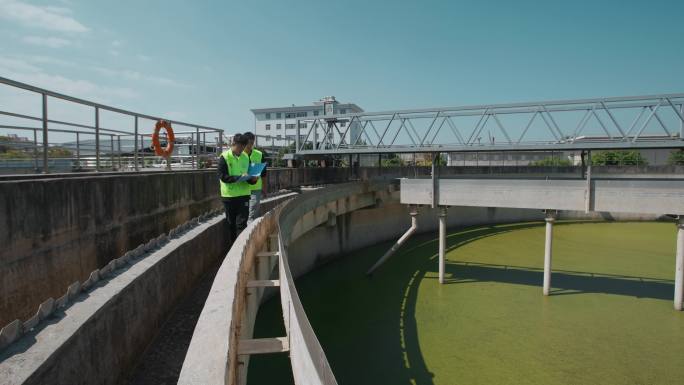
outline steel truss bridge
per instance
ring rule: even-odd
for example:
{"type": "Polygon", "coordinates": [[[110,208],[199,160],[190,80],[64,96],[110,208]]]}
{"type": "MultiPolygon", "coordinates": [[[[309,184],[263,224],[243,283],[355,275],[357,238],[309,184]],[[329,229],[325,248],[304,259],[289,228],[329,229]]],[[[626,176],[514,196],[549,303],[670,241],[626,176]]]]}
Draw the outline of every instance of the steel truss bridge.
{"type": "Polygon", "coordinates": [[[304,118],[297,120],[295,138],[297,155],[319,155],[375,153],[522,151],[538,151],[667,148],[684,148],[684,93],[655,95],[521,103],[371,112],[304,118]]]}

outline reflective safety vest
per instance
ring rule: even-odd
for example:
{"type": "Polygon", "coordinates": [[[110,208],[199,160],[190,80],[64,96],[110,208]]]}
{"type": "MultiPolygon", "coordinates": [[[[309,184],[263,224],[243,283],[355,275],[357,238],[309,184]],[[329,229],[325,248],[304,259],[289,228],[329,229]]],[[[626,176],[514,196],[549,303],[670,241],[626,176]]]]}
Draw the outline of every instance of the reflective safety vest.
{"type": "MultiPolygon", "coordinates": [[[[239,157],[235,156],[230,149],[221,154],[227,164],[230,177],[231,176],[240,176],[248,172],[249,164],[249,158],[243,151],[239,157]]],[[[221,196],[227,198],[237,197],[250,195],[250,186],[246,181],[231,183],[225,183],[220,180],[220,186],[221,196]]]]}
{"type": "MultiPolygon", "coordinates": [[[[250,164],[255,163],[262,163],[262,159],[263,155],[262,152],[254,148],[253,148],[251,153],[249,157],[250,164]]],[[[257,182],[253,185],[249,185],[251,191],[252,190],[259,190],[259,192],[262,188],[262,179],[259,175],[257,182]]]]}

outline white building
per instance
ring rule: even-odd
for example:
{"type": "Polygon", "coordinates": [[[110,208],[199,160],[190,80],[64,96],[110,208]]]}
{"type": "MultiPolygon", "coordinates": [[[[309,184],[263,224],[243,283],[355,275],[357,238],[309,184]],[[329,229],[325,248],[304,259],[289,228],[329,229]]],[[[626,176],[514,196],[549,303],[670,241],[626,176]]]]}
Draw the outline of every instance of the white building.
{"type": "MultiPolygon", "coordinates": [[[[254,133],[258,136],[257,141],[261,146],[286,146],[294,143],[296,135],[296,125],[298,120],[309,119],[320,117],[331,117],[335,115],[340,115],[363,112],[362,108],[353,103],[339,103],[333,95],[321,99],[311,105],[252,109],[255,119],[254,133]]],[[[360,133],[358,122],[354,122],[348,127],[349,120],[343,118],[336,121],[337,129],[329,129],[328,133],[335,136],[336,140],[339,140],[340,133],[346,133],[346,143],[356,139],[360,133]]],[[[304,141],[305,137],[309,134],[307,141],[313,143],[315,137],[318,144],[323,143],[324,127],[316,123],[301,121],[300,126],[300,141],[304,141]]]]}

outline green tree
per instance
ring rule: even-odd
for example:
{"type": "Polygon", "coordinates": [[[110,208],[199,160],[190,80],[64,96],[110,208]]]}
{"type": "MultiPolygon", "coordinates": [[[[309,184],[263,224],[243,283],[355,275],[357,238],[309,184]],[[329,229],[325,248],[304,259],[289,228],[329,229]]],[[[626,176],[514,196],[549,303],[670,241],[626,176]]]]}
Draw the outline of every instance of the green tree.
{"type": "Polygon", "coordinates": [[[400,157],[395,154],[388,154],[388,158],[384,159],[383,159],[381,163],[382,167],[401,167],[405,165],[404,161],[400,157]]]}
{"type": "Polygon", "coordinates": [[[618,150],[614,151],[603,151],[592,153],[592,165],[602,166],[609,165],[648,165],[647,161],[639,151],[633,150],[618,150]]]}
{"type": "MultiPolygon", "coordinates": [[[[13,148],[10,144],[0,144],[0,159],[20,159],[29,158],[30,154],[20,149],[13,148]]],[[[0,142],[6,143],[10,142],[10,138],[5,136],[0,136],[0,142]]]]}
{"type": "Polygon", "coordinates": [[[70,157],[74,154],[70,150],[63,148],[59,147],[55,147],[53,148],[49,148],[48,151],[48,156],[54,158],[61,158],[70,157]]]}
{"type": "Polygon", "coordinates": [[[4,150],[0,147],[0,159],[23,159],[31,157],[28,153],[9,148],[7,148],[4,146],[0,146],[1,147],[5,147],[4,150]]]}
{"type": "Polygon", "coordinates": [[[668,158],[668,164],[673,165],[684,165],[684,150],[679,149],[681,150],[671,152],[668,158]]]}

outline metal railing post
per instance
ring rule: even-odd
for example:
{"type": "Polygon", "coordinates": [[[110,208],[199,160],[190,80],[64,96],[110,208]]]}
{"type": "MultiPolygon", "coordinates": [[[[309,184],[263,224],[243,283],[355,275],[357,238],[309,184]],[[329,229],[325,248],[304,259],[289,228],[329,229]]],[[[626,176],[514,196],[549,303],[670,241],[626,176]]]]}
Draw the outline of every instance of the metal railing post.
{"type": "Polygon", "coordinates": [[[95,171],[98,172],[100,171],[100,142],[99,127],[100,129],[99,122],[99,107],[95,107],[95,171]]]}
{"type": "Polygon", "coordinates": [[[49,173],[48,162],[48,145],[49,147],[48,140],[48,119],[47,100],[47,96],[44,92],[42,95],[42,119],[43,141],[43,173],[49,173]]]}
{"type": "Polygon", "coordinates": [[[195,144],[195,161],[193,166],[195,169],[199,169],[199,161],[201,140],[200,139],[199,129],[200,128],[196,127],[195,136],[196,143],[195,144]]]}
{"type": "Polygon", "coordinates": [[[113,172],[114,166],[114,135],[112,134],[110,134],[110,165],[113,172]]]}
{"type": "Polygon", "coordinates": [[[76,136],[76,152],[77,164],[77,168],[80,169],[80,135],[77,131],[76,136]]]}
{"type": "Polygon", "coordinates": [[[134,118],[134,169],[136,172],[139,171],[138,158],[138,117],[137,114],[134,118]]]}
{"type": "Polygon", "coordinates": [[[34,162],[35,172],[38,172],[39,165],[38,164],[38,156],[37,151],[38,147],[37,140],[37,129],[33,129],[33,137],[34,135],[33,142],[33,148],[34,162]]]}
{"type": "Polygon", "coordinates": [[[144,139],[144,135],[140,135],[140,139],[141,153],[141,159],[142,167],[144,170],[145,166],[145,150],[144,139]]]}
{"type": "Polygon", "coordinates": [[[121,156],[122,158],[121,149],[121,134],[117,135],[117,150],[118,166],[118,170],[121,171],[121,156]]]}

